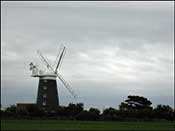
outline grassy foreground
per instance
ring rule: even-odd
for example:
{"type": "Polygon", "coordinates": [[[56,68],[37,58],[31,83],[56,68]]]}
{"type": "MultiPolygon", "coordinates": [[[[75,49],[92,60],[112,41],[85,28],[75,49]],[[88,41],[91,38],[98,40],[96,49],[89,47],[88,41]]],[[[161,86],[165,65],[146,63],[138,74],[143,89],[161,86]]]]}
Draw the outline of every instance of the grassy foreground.
{"type": "Polygon", "coordinates": [[[95,121],[73,121],[55,120],[1,120],[1,130],[166,130],[166,131],[170,130],[174,130],[174,122],[132,122],[113,122],[95,121]]]}

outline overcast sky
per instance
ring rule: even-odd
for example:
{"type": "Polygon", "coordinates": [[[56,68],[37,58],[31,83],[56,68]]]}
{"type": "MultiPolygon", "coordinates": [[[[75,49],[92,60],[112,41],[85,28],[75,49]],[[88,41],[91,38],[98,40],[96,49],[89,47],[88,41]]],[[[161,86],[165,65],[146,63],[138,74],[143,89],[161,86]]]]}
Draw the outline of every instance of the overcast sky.
{"type": "MultiPolygon", "coordinates": [[[[126,99],[128,95],[141,95],[151,100],[154,106],[158,104],[168,104],[173,106],[174,92],[174,3],[173,2],[1,2],[1,98],[2,106],[8,106],[17,102],[36,102],[38,83],[38,78],[32,78],[29,68],[29,63],[32,61],[43,67],[43,65],[36,53],[37,49],[40,49],[44,56],[48,59],[49,63],[53,64],[58,53],[60,44],[64,44],[67,48],[65,56],[59,72],[63,77],[71,86],[78,96],[77,101],[85,103],[85,108],[94,107],[101,109],[107,108],[110,106],[117,108],[120,103],[126,99]]],[[[66,105],[71,102],[76,102],[66,89],[61,82],[57,80],[58,87],[59,99],[61,105],[66,105]]]]}

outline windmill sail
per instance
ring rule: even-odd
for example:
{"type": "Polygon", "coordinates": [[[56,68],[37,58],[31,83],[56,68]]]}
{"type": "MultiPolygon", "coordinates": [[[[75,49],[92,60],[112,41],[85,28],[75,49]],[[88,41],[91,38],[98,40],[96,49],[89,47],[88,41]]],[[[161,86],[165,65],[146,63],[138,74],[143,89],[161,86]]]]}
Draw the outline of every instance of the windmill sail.
{"type": "Polygon", "coordinates": [[[49,64],[40,51],[41,50],[37,50],[38,55],[41,57],[42,61],[46,64],[47,68],[51,68],[53,70],[52,66],[49,64]]]}
{"type": "Polygon", "coordinates": [[[53,65],[53,67],[56,67],[57,62],[59,57],[60,57],[61,51],[62,50],[64,46],[61,44],[59,49],[58,54],[55,61],[53,65]]]}
{"type": "Polygon", "coordinates": [[[59,66],[65,53],[66,47],[63,47],[63,49],[60,55],[59,60],[56,67],[55,72],[56,73],[59,66]]]}
{"type": "Polygon", "coordinates": [[[77,95],[75,94],[73,90],[70,86],[63,78],[60,74],[57,74],[57,75],[60,80],[71,94],[72,94],[72,95],[76,100],[77,95]]]}

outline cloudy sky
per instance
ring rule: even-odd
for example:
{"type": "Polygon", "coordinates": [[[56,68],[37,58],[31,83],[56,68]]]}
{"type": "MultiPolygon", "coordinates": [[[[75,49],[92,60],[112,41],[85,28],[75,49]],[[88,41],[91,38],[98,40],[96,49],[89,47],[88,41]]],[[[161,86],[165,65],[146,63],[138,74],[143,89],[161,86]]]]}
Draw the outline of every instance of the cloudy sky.
{"type": "MultiPolygon", "coordinates": [[[[174,15],[174,7],[173,2],[1,2],[1,101],[3,107],[20,102],[36,102],[38,83],[38,78],[32,78],[29,68],[29,63],[32,61],[37,64],[42,68],[44,67],[36,53],[37,49],[41,50],[44,56],[48,59],[49,63],[53,64],[58,53],[60,44],[64,44],[67,48],[65,56],[59,72],[75,91],[78,96],[76,101],[85,103],[85,108],[94,107],[102,109],[106,108],[110,106],[117,108],[120,103],[126,99],[128,95],[141,95],[151,100],[154,106],[158,104],[168,104],[173,106],[174,90],[174,15]]],[[[59,99],[61,105],[66,105],[71,102],[76,102],[59,80],[58,85],[59,99]]]]}

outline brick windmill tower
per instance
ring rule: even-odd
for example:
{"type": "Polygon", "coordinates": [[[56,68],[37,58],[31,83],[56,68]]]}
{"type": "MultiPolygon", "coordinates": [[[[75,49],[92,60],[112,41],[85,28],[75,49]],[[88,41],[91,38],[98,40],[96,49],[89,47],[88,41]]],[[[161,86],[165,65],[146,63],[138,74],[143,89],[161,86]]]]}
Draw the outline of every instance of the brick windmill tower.
{"type": "Polygon", "coordinates": [[[58,72],[58,68],[59,68],[63,58],[65,54],[66,47],[64,46],[61,48],[60,46],[60,51],[56,59],[56,64],[57,62],[55,69],[50,65],[39,50],[37,52],[43,62],[46,64],[47,70],[42,70],[40,69],[35,65],[31,62],[30,65],[30,69],[32,72],[32,77],[39,77],[38,92],[37,97],[37,101],[36,103],[39,108],[42,109],[50,111],[55,109],[55,108],[59,106],[59,102],[57,86],[57,77],[61,81],[66,88],[71,94],[75,99],[76,97],[76,96],[74,92],[70,86],[69,85],[58,72]],[[57,60],[58,58],[58,62],[57,60]]]}

